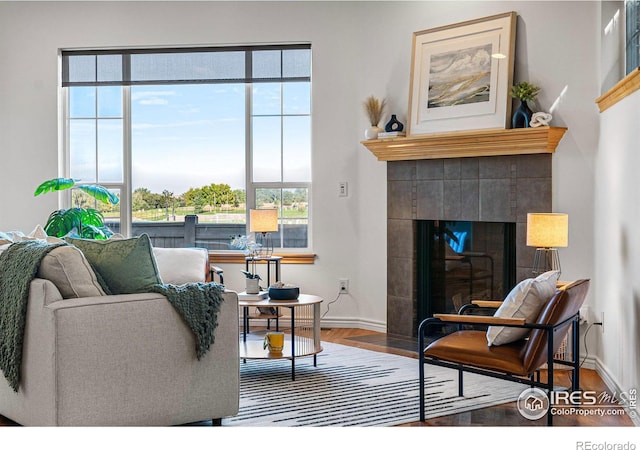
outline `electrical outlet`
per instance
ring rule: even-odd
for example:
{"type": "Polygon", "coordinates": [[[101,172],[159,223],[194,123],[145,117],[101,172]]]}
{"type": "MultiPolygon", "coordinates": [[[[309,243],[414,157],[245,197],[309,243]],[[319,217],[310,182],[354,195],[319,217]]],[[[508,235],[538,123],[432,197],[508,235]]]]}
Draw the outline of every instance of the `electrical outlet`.
{"type": "Polygon", "coordinates": [[[347,294],[349,291],[349,279],[345,278],[341,278],[337,281],[339,281],[339,292],[345,294],[347,294]]]}
{"type": "Polygon", "coordinates": [[[591,322],[590,311],[590,310],[588,306],[584,306],[580,308],[580,322],[583,323],[587,323],[587,324],[591,322]]]}

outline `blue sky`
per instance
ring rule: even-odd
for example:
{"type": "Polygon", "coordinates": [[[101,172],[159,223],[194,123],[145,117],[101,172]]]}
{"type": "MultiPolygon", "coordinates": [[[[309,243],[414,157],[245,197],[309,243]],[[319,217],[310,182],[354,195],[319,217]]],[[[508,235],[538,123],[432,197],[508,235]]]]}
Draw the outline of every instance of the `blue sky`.
{"type": "MultiPolygon", "coordinates": [[[[236,189],[245,189],[245,88],[244,84],[217,84],[213,85],[179,85],[135,86],[131,88],[133,157],[132,162],[133,188],[145,187],[154,192],[162,192],[165,188],[177,195],[185,192],[191,187],[198,187],[212,183],[225,183],[236,189]]],[[[308,116],[295,116],[310,113],[309,83],[292,83],[285,86],[281,95],[279,84],[257,84],[253,86],[254,112],[254,143],[254,181],[279,181],[283,169],[284,181],[310,181],[310,120],[308,116]],[[280,118],[268,115],[279,114],[282,108],[283,114],[295,114],[283,120],[282,135],[283,167],[280,160],[281,136],[280,118]]],[[[117,181],[122,177],[122,106],[119,87],[99,87],[98,92],[98,137],[100,182],[117,181]]],[[[73,176],[91,182],[95,160],[96,120],[72,120],[71,135],[73,176]]],[[[93,117],[96,108],[94,88],[72,88],[70,99],[70,116],[74,118],[93,117]]]]}

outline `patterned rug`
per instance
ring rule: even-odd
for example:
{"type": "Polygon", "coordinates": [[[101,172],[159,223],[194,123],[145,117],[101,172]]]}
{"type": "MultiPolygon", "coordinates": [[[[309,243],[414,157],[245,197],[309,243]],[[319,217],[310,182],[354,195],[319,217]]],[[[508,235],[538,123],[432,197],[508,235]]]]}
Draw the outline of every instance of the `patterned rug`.
{"type": "MultiPolygon", "coordinates": [[[[418,390],[418,363],[416,359],[323,342],[323,351],[317,357],[317,367],[313,366],[313,357],[296,359],[296,381],[291,381],[291,360],[249,360],[241,365],[240,411],[236,417],[223,419],[223,426],[349,427],[389,426],[419,421],[418,390]]],[[[515,401],[524,388],[519,384],[473,374],[465,373],[465,397],[457,397],[457,372],[450,369],[426,365],[427,382],[426,389],[427,419],[515,401]]]]}

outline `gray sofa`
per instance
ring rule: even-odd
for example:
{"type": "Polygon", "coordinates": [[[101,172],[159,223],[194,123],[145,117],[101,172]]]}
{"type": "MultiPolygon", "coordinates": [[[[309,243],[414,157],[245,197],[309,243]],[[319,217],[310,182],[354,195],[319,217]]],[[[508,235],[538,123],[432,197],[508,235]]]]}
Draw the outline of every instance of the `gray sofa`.
{"type": "MultiPolygon", "coordinates": [[[[23,425],[42,426],[164,426],[216,419],[236,415],[239,407],[238,301],[236,292],[227,291],[219,314],[214,344],[199,361],[195,355],[195,342],[192,332],[163,295],[152,293],[117,295],[63,299],[56,285],[47,279],[37,278],[31,282],[22,363],[21,382],[18,392],[14,392],[4,379],[0,380],[0,414],[23,425]]],[[[202,255],[193,259],[181,248],[181,254],[174,258],[166,250],[157,262],[161,275],[176,284],[179,280],[172,276],[173,269],[186,273],[184,261],[193,260],[203,278],[206,270],[198,260],[202,255]]],[[[181,281],[204,281],[199,278],[181,281]]]]}

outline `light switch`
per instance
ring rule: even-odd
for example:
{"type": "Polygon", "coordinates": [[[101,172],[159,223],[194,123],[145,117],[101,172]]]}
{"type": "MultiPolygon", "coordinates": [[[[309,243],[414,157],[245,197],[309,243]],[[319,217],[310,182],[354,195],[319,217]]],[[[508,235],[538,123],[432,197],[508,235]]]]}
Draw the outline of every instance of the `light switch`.
{"type": "Polygon", "coordinates": [[[339,197],[347,197],[348,195],[348,184],[345,180],[345,182],[339,182],[339,197]]]}

